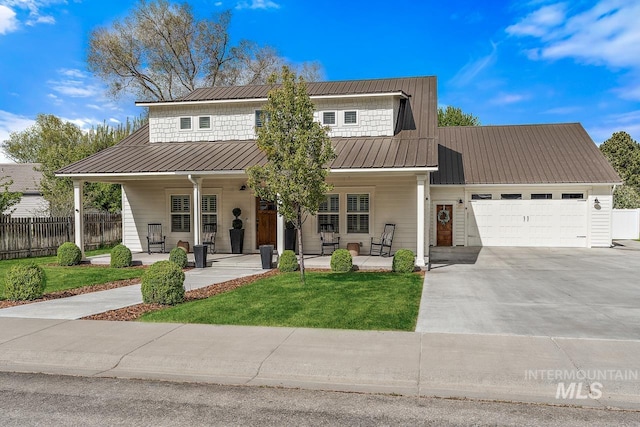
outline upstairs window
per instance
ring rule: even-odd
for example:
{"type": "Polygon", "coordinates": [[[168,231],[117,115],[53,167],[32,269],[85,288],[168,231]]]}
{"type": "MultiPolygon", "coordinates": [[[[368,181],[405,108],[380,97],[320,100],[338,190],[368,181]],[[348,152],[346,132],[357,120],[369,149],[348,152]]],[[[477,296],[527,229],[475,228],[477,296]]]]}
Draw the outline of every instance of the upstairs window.
{"type": "Polygon", "coordinates": [[[179,122],[180,130],[191,130],[192,128],[192,121],[191,117],[180,117],[179,122]]]}
{"type": "Polygon", "coordinates": [[[198,118],[198,129],[201,130],[207,130],[211,129],[211,116],[201,116],[199,117],[198,118]]]}
{"type": "Polygon", "coordinates": [[[255,129],[260,128],[264,126],[265,124],[269,119],[269,114],[266,112],[262,110],[256,110],[255,113],[255,129]]]}
{"type": "Polygon", "coordinates": [[[171,232],[190,232],[190,195],[172,195],[171,198],[171,232]]]}
{"type": "Polygon", "coordinates": [[[471,199],[474,200],[491,200],[492,198],[492,194],[472,194],[471,199]]]}
{"type": "Polygon", "coordinates": [[[552,194],[550,193],[532,193],[531,195],[531,199],[533,200],[548,199],[552,199],[552,194]]]}
{"type": "Polygon", "coordinates": [[[328,194],[326,200],[320,204],[317,216],[318,229],[317,232],[320,233],[323,225],[328,224],[333,225],[333,231],[339,234],[339,213],[340,209],[339,196],[338,194],[328,194]]]}
{"type": "Polygon", "coordinates": [[[369,194],[347,194],[347,233],[369,233],[369,194]]]}
{"type": "Polygon", "coordinates": [[[344,114],[344,124],[347,125],[356,125],[358,119],[357,115],[357,111],[345,111],[344,114]]]}
{"type": "Polygon", "coordinates": [[[334,111],[324,111],[326,112],[322,112],[322,124],[325,125],[336,125],[336,112],[334,111]]]}
{"type": "Polygon", "coordinates": [[[522,198],[522,194],[510,193],[508,194],[501,194],[501,199],[506,200],[521,200],[522,198]]]}
{"type": "Polygon", "coordinates": [[[562,199],[584,199],[584,197],[583,193],[563,193],[562,195],[562,199]]]}

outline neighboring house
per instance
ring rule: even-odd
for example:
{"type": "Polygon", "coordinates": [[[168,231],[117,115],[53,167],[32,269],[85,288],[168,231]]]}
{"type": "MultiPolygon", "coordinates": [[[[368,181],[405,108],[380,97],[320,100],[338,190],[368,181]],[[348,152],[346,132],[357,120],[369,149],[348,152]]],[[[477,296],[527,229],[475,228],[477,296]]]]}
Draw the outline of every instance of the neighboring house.
{"type": "MultiPolygon", "coordinates": [[[[370,238],[380,236],[385,223],[397,224],[392,250],[408,247],[417,253],[417,265],[424,265],[427,245],[549,246],[604,247],[611,245],[612,189],[621,181],[580,124],[437,128],[436,77],[308,83],[308,92],[316,107],[316,119],[329,127],[337,156],[330,166],[329,182],[335,186],[317,216],[309,218],[303,227],[306,253],[320,253],[319,225],[331,222],[340,235],[340,247],[360,241],[368,254],[370,238]]],[[[83,180],[122,183],[123,207],[123,243],[136,252],[146,250],[147,223],[162,222],[169,248],[181,240],[199,243],[203,223],[218,223],[218,251],[230,252],[229,230],[233,219],[232,208],[241,207],[246,230],[244,252],[255,252],[261,244],[275,244],[282,249],[284,223],[274,213],[274,204],[257,199],[247,187],[245,169],[266,159],[255,143],[255,128],[262,125],[261,106],[266,102],[269,86],[257,86],[201,88],[178,100],[166,102],[140,102],[136,105],[149,107],[149,124],[117,145],[59,170],[57,175],[73,178],[76,188],[76,207],[81,205],[81,184],[83,180]]]]}
{"type": "Polygon", "coordinates": [[[49,216],[48,205],[39,189],[42,173],[35,169],[40,167],[40,163],[10,163],[6,164],[0,164],[0,177],[7,177],[14,182],[9,188],[9,192],[21,192],[22,196],[20,202],[12,207],[14,211],[9,214],[13,217],[24,217],[49,216]]]}

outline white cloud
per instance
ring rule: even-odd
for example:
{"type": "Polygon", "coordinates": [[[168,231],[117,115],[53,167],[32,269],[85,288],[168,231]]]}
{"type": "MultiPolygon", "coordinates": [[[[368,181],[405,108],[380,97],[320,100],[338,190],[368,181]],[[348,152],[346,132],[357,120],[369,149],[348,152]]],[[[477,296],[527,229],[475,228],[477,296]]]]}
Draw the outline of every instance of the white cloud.
{"type": "MultiPolygon", "coordinates": [[[[22,131],[31,126],[35,123],[35,121],[27,117],[0,110],[0,143],[3,142],[9,138],[10,133],[22,131]]],[[[1,149],[0,151],[0,163],[12,162],[1,149]]]]}
{"type": "Polygon", "coordinates": [[[640,26],[637,21],[640,16],[640,2],[633,0],[601,0],[590,8],[569,14],[564,3],[544,6],[525,17],[515,24],[507,27],[506,32],[514,36],[538,38],[540,44],[527,51],[528,56],[533,59],[553,59],[571,58],[583,63],[601,65],[616,68],[640,68],[640,56],[637,52],[640,44],[640,26]]]}
{"type": "Polygon", "coordinates": [[[0,4],[0,36],[10,32],[15,31],[18,27],[18,21],[16,18],[16,14],[13,10],[6,6],[0,4]]]}
{"type": "Polygon", "coordinates": [[[560,107],[552,108],[542,112],[544,114],[559,115],[563,115],[572,114],[582,110],[582,107],[576,106],[567,106],[565,107],[560,107]]]}
{"type": "Polygon", "coordinates": [[[10,22],[12,23],[11,31],[17,29],[20,21],[23,21],[26,26],[34,26],[40,24],[55,24],[56,20],[51,14],[42,14],[41,11],[48,8],[53,5],[60,4],[67,5],[67,0],[0,0],[0,35],[10,31],[2,31],[3,25],[7,22],[5,21],[7,10],[13,14],[10,22]]]}
{"type": "Polygon", "coordinates": [[[460,86],[464,86],[475,80],[476,76],[489,66],[495,63],[497,56],[497,45],[491,41],[492,51],[488,55],[469,62],[458,71],[455,76],[451,79],[451,83],[460,86]]]}
{"type": "Polygon", "coordinates": [[[529,96],[524,94],[506,93],[502,93],[490,100],[491,104],[502,105],[507,105],[517,103],[525,100],[529,98],[529,96]]]}
{"type": "Polygon", "coordinates": [[[640,139],[640,110],[637,110],[624,113],[605,116],[600,124],[589,128],[587,130],[592,138],[598,143],[604,142],[607,139],[615,132],[624,131],[628,133],[636,140],[640,139]]]}
{"type": "Polygon", "coordinates": [[[279,9],[280,5],[270,0],[252,0],[250,1],[242,1],[237,4],[236,9],[279,9]]]}
{"type": "Polygon", "coordinates": [[[26,25],[29,26],[34,26],[41,23],[48,24],[55,24],[55,18],[52,16],[38,16],[34,19],[30,19],[26,21],[26,25]]]}
{"type": "Polygon", "coordinates": [[[121,121],[117,119],[112,117],[113,118],[109,118],[109,122],[117,124],[120,124],[121,122],[121,121]]]}
{"type": "Polygon", "coordinates": [[[89,76],[81,70],[77,69],[60,69],[56,72],[62,77],[60,79],[50,80],[47,83],[51,89],[61,95],[75,98],[98,97],[104,90],[89,76]]]}

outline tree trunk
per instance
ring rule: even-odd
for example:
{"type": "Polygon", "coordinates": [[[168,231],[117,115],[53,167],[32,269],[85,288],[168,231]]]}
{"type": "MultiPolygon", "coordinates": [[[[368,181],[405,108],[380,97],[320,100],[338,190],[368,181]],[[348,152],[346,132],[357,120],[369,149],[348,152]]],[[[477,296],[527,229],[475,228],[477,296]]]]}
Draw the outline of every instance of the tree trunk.
{"type": "Polygon", "coordinates": [[[304,286],[305,282],[305,278],[304,255],[303,249],[302,230],[302,221],[301,212],[298,208],[298,215],[297,222],[296,226],[298,235],[298,246],[300,261],[299,266],[300,264],[300,269],[301,281],[304,286]]]}

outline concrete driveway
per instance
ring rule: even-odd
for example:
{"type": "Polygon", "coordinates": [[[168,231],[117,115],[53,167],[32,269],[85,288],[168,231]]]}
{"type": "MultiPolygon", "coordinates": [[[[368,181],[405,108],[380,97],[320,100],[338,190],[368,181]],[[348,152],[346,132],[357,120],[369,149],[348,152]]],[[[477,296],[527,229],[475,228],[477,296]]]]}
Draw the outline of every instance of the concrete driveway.
{"type": "Polygon", "coordinates": [[[436,249],[432,255],[433,267],[426,277],[416,332],[431,332],[496,334],[636,340],[640,340],[640,242],[622,242],[623,246],[609,249],[511,248],[454,248],[446,250],[436,249]]]}

